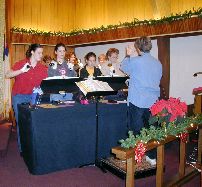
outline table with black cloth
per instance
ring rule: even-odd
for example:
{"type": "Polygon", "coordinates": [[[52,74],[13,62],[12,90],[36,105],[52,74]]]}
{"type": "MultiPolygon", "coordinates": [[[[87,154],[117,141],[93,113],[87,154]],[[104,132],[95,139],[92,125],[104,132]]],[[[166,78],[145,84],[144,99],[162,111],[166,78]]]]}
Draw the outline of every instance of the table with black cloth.
{"type": "Polygon", "coordinates": [[[76,103],[72,106],[68,106],[56,108],[41,108],[33,109],[26,105],[18,105],[19,113],[19,121],[20,135],[24,160],[31,174],[44,174],[64,169],[71,168],[94,163],[96,158],[109,157],[111,148],[118,145],[118,140],[127,137],[127,108],[126,104],[106,104],[98,103],[97,108],[95,102],[88,105],[83,105],[76,103]],[[96,112],[99,115],[96,121],[96,112]],[[96,137],[96,129],[98,133],[96,137]],[[96,149],[97,151],[97,157],[96,154],[96,149]]]}
{"type": "Polygon", "coordinates": [[[128,129],[127,128],[127,108],[126,104],[105,104],[99,103],[98,106],[98,158],[106,158],[110,156],[111,148],[115,146],[120,145],[118,142],[120,139],[125,139],[127,136],[128,129]]]}

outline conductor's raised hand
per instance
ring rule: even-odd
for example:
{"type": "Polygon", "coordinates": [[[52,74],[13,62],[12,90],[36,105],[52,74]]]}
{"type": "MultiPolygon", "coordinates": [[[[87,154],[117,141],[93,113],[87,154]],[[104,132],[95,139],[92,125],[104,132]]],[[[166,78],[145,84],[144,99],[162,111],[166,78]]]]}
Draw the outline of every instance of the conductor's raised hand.
{"type": "Polygon", "coordinates": [[[130,56],[134,55],[135,50],[134,45],[128,45],[126,48],[126,56],[130,56]]]}

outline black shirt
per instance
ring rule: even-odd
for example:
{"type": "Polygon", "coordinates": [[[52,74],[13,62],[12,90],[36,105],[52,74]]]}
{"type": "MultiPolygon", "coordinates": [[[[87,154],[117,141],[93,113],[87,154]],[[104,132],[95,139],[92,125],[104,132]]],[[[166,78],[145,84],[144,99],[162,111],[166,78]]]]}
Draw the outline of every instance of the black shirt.
{"type": "MultiPolygon", "coordinates": [[[[85,67],[81,69],[80,73],[80,77],[83,78],[88,78],[89,74],[87,70],[86,69],[86,65],[85,67]]],[[[94,71],[93,76],[95,77],[103,75],[102,74],[99,68],[94,67],[94,71]]]]}

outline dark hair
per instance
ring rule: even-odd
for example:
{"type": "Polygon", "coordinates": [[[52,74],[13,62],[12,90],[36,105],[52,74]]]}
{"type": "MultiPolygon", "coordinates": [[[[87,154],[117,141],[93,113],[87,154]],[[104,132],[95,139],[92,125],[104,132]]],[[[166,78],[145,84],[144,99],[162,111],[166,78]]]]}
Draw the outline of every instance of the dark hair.
{"type": "Polygon", "coordinates": [[[95,57],[96,60],[96,54],[92,52],[90,52],[86,54],[84,58],[86,59],[84,60],[89,60],[90,57],[95,57]]]}
{"type": "Polygon", "coordinates": [[[57,51],[59,47],[64,47],[66,52],[66,47],[63,43],[59,43],[55,46],[54,51],[57,51]]]}
{"type": "Polygon", "coordinates": [[[150,37],[144,36],[135,40],[135,43],[139,50],[143,52],[150,52],[150,51],[152,48],[152,43],[150,37]]]}
{"type": "Polygon", "coordinates": [[[40,48],[44,48],[39,44],[35,43],[36,44],[31,44],[26,52],[26,57],[29,58],[32,56],[31,50],[32,51],[34,51],[35,53],[36,49],[40,48]]]}
{"type": "Polygon", "coordinates": [[[106,56],[107,60],[109,60],[109,58],[107,58],[113,54],[111,53],[115,53],[119,54],[119,50],[115,48],[111,48],[107,51],[106,56]]]}

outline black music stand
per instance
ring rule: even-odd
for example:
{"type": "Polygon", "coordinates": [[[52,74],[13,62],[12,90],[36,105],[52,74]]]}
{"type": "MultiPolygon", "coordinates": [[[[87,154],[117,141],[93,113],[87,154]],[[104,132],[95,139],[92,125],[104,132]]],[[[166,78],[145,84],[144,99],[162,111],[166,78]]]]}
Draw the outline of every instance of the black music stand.
{"type": "Polygon", "coordinates": [[[73,78],[61,79],[54,79],[42,80],[41,84],[40,86],[43,92],[43,93],[48,94],[57,94],[61,92],[68,93],[78,92],[79,90],[78,85],[77,87],[76,83],[84,79],[77,77],[71,77],[73,78]]]}
{"type": "Polygon", "coordinates": [[[127,76],[121,77],[117,76],[111,77],[99,76],[93,79],[101,81],[106,82],[107,82],[112,89],[116,91],[124,89],[127,89],[128,87],[125,82],[126,82],[127,78],[128,79],[130,78],[127,76]]]}
{"type": "Polygon", "coordinates": [[[98,131],[99,127],[97,126],[99,125],[98,120],[98,108],[99,98],[100,96],[115,95],[117,94],[117,91],[97,91],[93,92],[88,92],[86,96],[88,97],[89,96],[93,96],[95,97],[96,111],[96,143],[95,147],[96,145],[95,150],[95,165],[100,168],[103,172],[106,172],[104,168],[102,167],[101,163],[102,163],[98,158],[98,138],[99,140],[98,131]]]}
{"type": "Polygon", "coordinates": [[[98,158],[98,138],[99,140],[98,133],[98,124],[99,126],[98,117],[98,108],[99,98],[100,96],[104,96],[117,95],[117,94],[119,90],[127,88],[126,81],[129,77],[112,77],[98,76],[100,77],[95,77],[94,80],[103,81],[103,82],[107,82],[109,85],[113,90],[114,91],[102,91],[88,92],[86,95],[86,97],[93,96],[95,97],[96,111],[96,140],[95,157],[95,165],[102,169],[102,171],[105,171],[101,164],[102,163],[98,158]]]}

